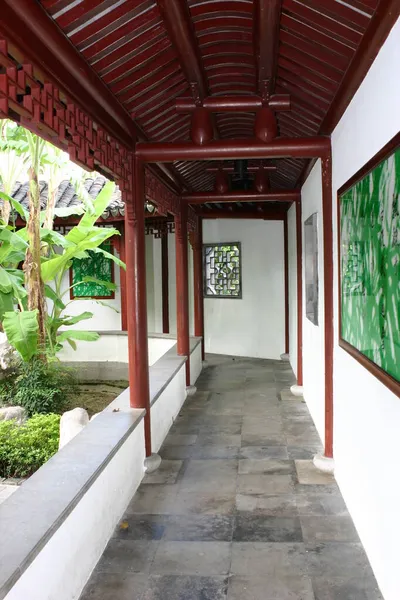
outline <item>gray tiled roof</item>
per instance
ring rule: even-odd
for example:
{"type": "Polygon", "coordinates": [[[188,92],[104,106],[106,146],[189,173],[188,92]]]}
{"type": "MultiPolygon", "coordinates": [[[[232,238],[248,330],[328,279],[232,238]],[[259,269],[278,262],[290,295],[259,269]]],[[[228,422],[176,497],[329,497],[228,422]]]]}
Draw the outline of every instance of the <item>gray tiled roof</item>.
{"type": "MultiPolygon", "coordinates": [[[[77,194],[76,194],[74,185],[68,180],[63,180],[59,185],[57,194],[55,208],[67,208],[75,206],[81,206],[82,204],[77,194]]],[[[103,214],[103,218],[109,218],[124,215],[124,203],[122,199],[120,189],[116,187],[111,201],[107,209],[103,214]]],[[[91,198],[95,199],[102,189],[107,181],[105,177],[99,175],[94,179],[89,177],[85,179],[84,186],[91,198]]],[[[12,192],[12,197],[18,201],[26,208],[28,208],[28,194],[29,182],[21,183],[17,181],[12,192]]],[[[48,185],[46,181],[39,181],[40,189],[41,210],[46,207],[48,195],[48,185]]]]}

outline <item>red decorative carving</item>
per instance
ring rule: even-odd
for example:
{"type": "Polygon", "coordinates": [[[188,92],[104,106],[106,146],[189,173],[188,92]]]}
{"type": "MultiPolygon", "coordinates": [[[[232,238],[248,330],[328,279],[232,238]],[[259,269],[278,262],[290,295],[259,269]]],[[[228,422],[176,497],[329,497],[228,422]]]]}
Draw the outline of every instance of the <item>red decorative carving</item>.
{"type": "Polygon", "coordinates": [[[56,87],[50,83],[41,81],[35,75],[34,66],[24,62],[21,67],[8,53],[6,40],[0,38],[0,64],[4,72],[0,73],[0,118],[11,118],[67,152],[72,160],[85,168],[102,171],[116,179],[123,190],[127,190],[132,161],[132,153],[114,139],[92,120],[90,116],[79,108],[56,87]]]}

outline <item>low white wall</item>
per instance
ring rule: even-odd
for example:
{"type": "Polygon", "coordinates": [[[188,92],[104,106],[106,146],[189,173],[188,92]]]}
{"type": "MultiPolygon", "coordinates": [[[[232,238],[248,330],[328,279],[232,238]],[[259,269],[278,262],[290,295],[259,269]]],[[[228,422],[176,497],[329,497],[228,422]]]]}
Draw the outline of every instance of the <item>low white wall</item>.
{"type": "Polygon", "coordinates": [[[184,363],[165,389],[151,406],[151,422],[152,452],[158,452],[167,435],[170,428],[177,416],[186,398],[185,367],[184,363]]]}
{"type": "Polygon", "coordinates": [[[190,381],[191,385],[195,385],[196,382],[202,370],[202,356],[201,343],[199,343],[194,350],[190,353],[190,381]]]}
{"type": "MultiPolygon", "coordinates": [[[[90,362],[117,362],[128,363],[128,337],[126,333],[118,332],[114,334],[100,334],[100,338],[94,342],[86,342],[78,341],[76,352],[67,343],[57,356],[63,362],[75,363],[90,362]]],[[[176,339],[165,337],[148,337],[149,366],[153,365],[156,361],[176,343],[176,339]]]]}
{"type": "Polygon", "coordinates": [[[293,203],[288,212],[288,264],[289,286],[288,290],[289,304],[289,351],[290,363],[295,375],[297,376],[297,289],[297,273],[296,218],[296,205],[293,203]]]}
{"type": "MultiPolygon", "coordinates": [[[[91,573],[102,554],[106,545],[129,502],[139,485],[144,474],[143,463],[145,457],[144,448],[144,428],[143,419],[127,438],[104,469],[29,566],[22,574],[6,596],[6,600],[68,600],[78,598],[91,573]]],[[[62,468],[62,461],[57,476],[55,474],[54,485],[60,485],[60,475],[62,468]]],[[[24,492],[23,488],[14,494],[14,502],[24,492]]],[[[27,515],[32,507],[28,500],[25,510],[27,515]]],[[[51,485],[47,491],[49,502],[52,497],[51,485]]],[[[40,522],[43,518],[39,513],[36,517],[40,522]]],[[[90,452],[94,449],[89,445],[86,451],[90,452]]],[[[87,429],[96,425],[94,420],[87,429]]],[[[45,512],[45,501],[43,497],[43,509],[45,512]]],[[[85,429],[78,436],[85,435],[85,429]]],[[[69,451],[66,445],[64,454],[69,451]]],[[[29,481],[34,480],[35,474],[29,481]]],[[[41,493],[39,488],[36,495],[41,493]]],[[[5,502],[2,508],[7,507],[5,502]]],[[[17,532],[18,523],[15,527],[17,532]]]]}
{"type": "Polygon", "coordinates": [[[204,219],[203,224],[203,243],[232,242],[241,242],[242,260],[242,299],[204,299],[205,339],[206,351],[212,353],[274,359],[279,359],[285,349],[284,259],[283,222],[243,219],[204,219]]]}

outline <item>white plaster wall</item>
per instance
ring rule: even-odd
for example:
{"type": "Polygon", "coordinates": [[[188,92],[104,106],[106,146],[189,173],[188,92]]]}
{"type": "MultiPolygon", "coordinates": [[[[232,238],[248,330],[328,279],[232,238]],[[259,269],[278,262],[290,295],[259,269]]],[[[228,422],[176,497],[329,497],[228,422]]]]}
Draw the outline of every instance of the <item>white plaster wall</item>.
{"type": "Polygon", "coordinates": [[[289,299],[289,354],[291,367],[297,377],[297,259],[296,236],[296,207],[293,203],[288,212],[288,263],[289,285],[288,291],[289,299]]]}
{"type": "Polygon", "coordinates": [[[202,359],[201,344],[199,344],[190,355],[190,381],[191,385],[195,385],[196,381],[200,374],[202,370],[202,359]]]}
{"type": "MultiPolygon", "coordinates": [[[[61,361],[70,363],[93,362],[117,362],[128,363],[128,337],[125,333],[124,335],[116,334],[101,335],[97,341],[93,342],[88,342],[78,341],[76,352],[69,345],[65,344],[63,350],[58,353],[58,357],[61,361]]],[[[168,338],[148,337],[148,353],[149,367],[153,364],[176,343],[176,339],[168,338]]]]}
{"type": "Polygon", "coordinates": [[[151,332],[155,331],[155,306],[154,271],[154,258],[153,235],[146,235],[145,238],[146,270],[146,284],[147,306],[147,321],[148,331],[151,332]]]}
{"type": "Polygon", "coordinates": [[[321,439],[324,439],[325,418],[324,397],[324,323],[323,254],[322,207],[321,162],[319,159],[314,166],[302,189],[302,224],[303,246],[303,377],[303,394],[321,439]],[[314,325],[305,315],[305,309],[304,254],[305,247],[304,240],[304,222],[315,212],[317,213],[318,231],[318,271],[319,283],[318,326],[314,325]]]}
{"type": "Polygon", "coordinates": [[[5,600],[69,600],[78,598],[91,573],[99,559],[120,518],[144,476],[143,464],[145,456],[144,447],[144,423],[143,419],[119,449],[104,470],[56,532],[6,596],[5,600]]]}
{"type": "Polygon", "coordinates": [[[186,398],[185,365],[184,363],[175,376],[152,406],[151,409],[151,426],[152,448],[153,452],[158,452],[169,430],[180,410],[186,398]]]}
{"type": "Polygon", "coordinates": [[[176,302],[176,263],[175,240],[175,234],[168,234],[168,248],[169,270],[169,319],[170,333],[176,334],[177,325],[176,302]]]}
{"type": "Polygon", "coordinates": [[[275,359],[279,359],[285,348],[284,258],[283,221],[270,221],[242,219],[211,219],[203,221],[203,243],[222,242],[242,242],[242,299],[204,299],[205,337],[206,351],[219,354],[275,359]]]}
{"type": "Polygon", "coordinates": [[[162,284],[161,286],[162,278],[161,253],[161,239],[157,239],[152,236],[153,242],[153,281],[154,301],[153,305],[154,313],[153,329],[152,332],[157,333],[163,333],[162,320],[162,284]]]}
{"type": "MultiPolygon", "coordinates": [[[[337,248],[335,243],[334,277],[335,321],[334,382],[334,449],[337,479],[372,565],[385,600],[398,600],[400,596],[400,572],[398,566],[398,540],[400,536],[400,482],[398,476],[398,435],[400,419],[400,399],[392,393],[338,345],[338,271],[337,248]]],[[[333,187],[334,199],[338,189],[400,130],[400,19],[386,41],[362,84],[332,136],[333,156],[333,187]]],[[[338,238],[336,205],[333,212],[334,228],[334,241],[338,238]]]]}

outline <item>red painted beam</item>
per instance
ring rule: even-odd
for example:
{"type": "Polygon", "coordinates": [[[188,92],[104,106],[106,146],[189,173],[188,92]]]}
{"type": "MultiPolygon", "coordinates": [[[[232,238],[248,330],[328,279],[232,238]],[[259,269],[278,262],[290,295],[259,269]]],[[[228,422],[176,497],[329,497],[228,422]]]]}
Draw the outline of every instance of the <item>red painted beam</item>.
{"type": "MultiPolygon", "coordinates": [[[[258,166],[248,166],[247,169],[248,172],[258,172],[261,168],[266,171],[276,171],[278,166],[274,165],[260,165],[258,166]]],[[[222,171],[225,172],[232,173],[236,172],[233,166],[224,166],[222,167],[211,167],[205,168],[206,172],[215,173],[222,171]]]]}
{"type": "Polygon", "coordinates": [[[333,364],[334,342],[334,309],[333,286],[333,233],[332,212],[333,208],[332,189],[332,162],[331,155],[322,159],[322,200],[323,232],[323,253],[324,275],[324,326],[325,330],[324,341],[325,367],[325,457],[333,458],[333,364]]]}
{"type": "Polygon", "coordinates": [[[217,210],[213,211],[201,210],[196,212],[196,214],[204,219],[250,219],[273,220],[283,220],[285,216],[286,212],[278,211],[265,212],[253,211],[255,212],[247,211],[227,211],[217,210]]]}
{"type": "Polygon", "coordinates": [[[288,245],[288,225],[287,212],[283,220],[284,236],[284,291],[285,313],[285,353],[289,355],[289,268],[288,245]]]}
{"type": "Polygon", "coordinates": [[[302,286],[303,282],[302,263],[302,213],[301,202],[296,204],[296,246],[297,266],[296,264],[297,272],[297,384],[302,387],[303,384],[303,305],[302,286]]]}
{"type": "Polygon", "coordinates": [[[162,313],[163,333],[168,334],[170,329],[169,324],[169,272],[168,249],[168,232],[165,232],[161,238],[161,268],[162,272],[161,276],[162,298],[162,313]]]}
{"type": "Polygon", "coordinates": [[[188,5],[186,0],[157,0],[157,4],[172,44],[178,52],[179,60],[187,80],[189,84],[195,84],[196,88],[196,92],[202,101],[207,95],[208,91],[207,79],[202,64],[188,5]]]}
{"type": "Polygon", "coordinates": [[[267,144],[251,139],[223,140],[214,140],[201,146],[190,142],[172,143],[148,143],[140,142],[136,144],[136,157],[145,162],[162,162],[210,160],[248,159],[281,158],[289,157],[298,158],[312,158],[326,156],[330,151],[330,138],[316,136],[305,138],[277,138],[267,144]]]}
{"type": "Polygon", "coordinates": [[[279,31],[281,8],[281,0],[254,0],[254,49],[257,67],[258,91],[261,96],[268,96],[274,88],[279,38],[279,31]]]}
{"type": "Polygon", "coordinates": [[[144,167],[138,160],[134,158],[132,172],[132,192],[133,198],[126,201],[125,224],[126,272],[128,342],[130,403],[131,408],[141,408],[146,410],[145,421],[145,434],[146,456],[151,456],[150,398],[149,393],[149,374],[147,346],[148,342],[147,329],[146,267],[145,256],[145,229],[144,206],[145,189],[144,180],[144,167]]]}
{"type": "MultiPolygon", "coordinates": [[[[204,99],[202,103],[203,107],[213,112],[254,112],[262,107],[263,103],[261,96],[212,96],[204,99]]],[[[286,94],[273,94],[268,101],[268,106],[275,111],[288,111],[291,107],[290,95],[286,94]]],[[[186,113],[194,111],[196,107],[195,102],[190,98],[183,97],[176,100],[176,109],[178,113],[186,113]]]]}
{"type": "Polygon", "coordinates": [[[182,200],[192,205],[208,203],[223,203],[238,202],[242,203],[251,202],[296,202],[300,200],[300,190],[286,191],[260,193],[250,192],[246,193],[240,192],[234,192],[223,194],[203,192],[192,194],[182,196],[182,200]]]}
{"type": "Polygon", "coordinates": [[[179,215],[175,217],[176,265],[176,298],[177,320],[177,354],[188,357],[185,364],[186,372],[186,385],[190,387],[190,352],[189,331],[188,282],[188,239],[187,216],[188,207],[185,203],[181,203],[179,215]]]}

